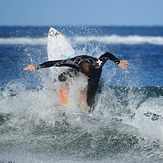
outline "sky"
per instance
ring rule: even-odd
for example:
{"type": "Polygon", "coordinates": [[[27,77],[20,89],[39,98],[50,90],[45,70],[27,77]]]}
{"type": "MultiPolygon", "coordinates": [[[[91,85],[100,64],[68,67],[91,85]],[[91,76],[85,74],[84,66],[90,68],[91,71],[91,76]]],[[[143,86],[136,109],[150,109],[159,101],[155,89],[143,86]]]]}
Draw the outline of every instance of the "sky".
{"type": "Polygon", "coordinates": [[[163,26],[163,0],[0,0],[0,26],[15,26],[13,25],[22,26],[30,25],[39,26],[62,25],[105,25],[110,26],[108,25],[133,26],[133,25],[140,26],[163,26]]]}

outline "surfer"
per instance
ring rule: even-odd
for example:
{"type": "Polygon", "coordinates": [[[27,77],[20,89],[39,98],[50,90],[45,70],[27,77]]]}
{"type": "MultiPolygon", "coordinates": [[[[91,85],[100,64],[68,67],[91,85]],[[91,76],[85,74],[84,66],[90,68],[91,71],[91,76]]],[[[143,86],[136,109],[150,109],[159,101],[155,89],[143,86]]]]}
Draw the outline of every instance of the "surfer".
{"type": "MultiPolygon", "coordinates": [[[[48,61],[43,63],[36,66],[34,65],[30,65],[24,68],[24,70],[35,71],[40,69],[41,68],[48,68],[53,66],[57,67],[61,67],[66,66],[76,70],[78,72],[80,72],[86,76],[88,80],[88,84],[87,88],[86,99],[87,105],[90,107],[89,112],[92,112],[95,106],[95,96],[98,86],[99,81],[101,74],[103,65],[109,60],[113,61],[114,62],[120,67],[123,69],[125,69],[127,68],[129,64],[128,61],[124,61],[120,60],[117,58],[112,54],[108,52],[105,53],[98,58],[93,57],[85,55],[82,55],[67,59],[61,60],[48,61]]],[[[65,76],[67,75],[61,74],[60,78],[64,80],[62,81],[66,81],[67,77],[65,76]]]]}

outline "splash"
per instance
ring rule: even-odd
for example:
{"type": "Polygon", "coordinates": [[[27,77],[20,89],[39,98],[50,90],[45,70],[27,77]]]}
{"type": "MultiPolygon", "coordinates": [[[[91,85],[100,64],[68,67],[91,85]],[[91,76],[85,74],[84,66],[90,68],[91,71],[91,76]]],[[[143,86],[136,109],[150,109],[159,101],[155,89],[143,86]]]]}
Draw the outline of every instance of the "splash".
{"type": "MultiPolygon", "coordinates": [[[[123,153],[132,154],[137,160],[140,153],[137,151],[141,151],[141,157],[151,160],[157,159],[158,160],[162,158],[161,154],[157,154],[162,148],[162,118],[160,118],[153,120],[151,116],[145,115],[149,112],[158,115],[162,115],[162,96],[160,96],[159,90],[154,90],[155,97],[149,97],[143,92],[149,92],[148,88],[140,89],[139,88],[135,89],[119,87],[102,87],[102,92],[97,95],[97,105],[93,114],[89,114],[86,112],[81,112],[77,107],[77,106],[74,100],[71,107],[65,107],[58,102],[58,97],[51,86],[46,87],[28,88],[21,84],[8,84],[5,89],[1,90],[0,101],[1,110],[0,114],[1,134],[0,145],[9,153],[14,153],[14,150],[25,156],[28,152],[31,158],[37,159],[36,155],[46,155],[46,160],[50,159],[53,155],[58,160],[71,156],[71,159],[79,161],[85,159],[94,160],[107,157],[111,158],[116,156],[123,162],[125,157],[123,153]]],[[[73,83],[74,89],[78,90],[77,83],[73,83]]],[[[130,162],[132,157],[128,156],[130,162]]]]}

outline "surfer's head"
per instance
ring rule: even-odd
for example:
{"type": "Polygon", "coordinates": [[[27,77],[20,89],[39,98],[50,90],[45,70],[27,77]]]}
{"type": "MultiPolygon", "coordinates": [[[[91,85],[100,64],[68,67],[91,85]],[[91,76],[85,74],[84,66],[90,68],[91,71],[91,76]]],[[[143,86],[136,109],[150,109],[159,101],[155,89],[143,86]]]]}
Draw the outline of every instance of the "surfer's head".
{"type": "Polygon", "coordinates": [[[87,76],[89,75],[90,67],[90,63],[86,61],[82,61],[81,63],[80,61],[79,68],[80,66],[80,71],[87,76]]]}

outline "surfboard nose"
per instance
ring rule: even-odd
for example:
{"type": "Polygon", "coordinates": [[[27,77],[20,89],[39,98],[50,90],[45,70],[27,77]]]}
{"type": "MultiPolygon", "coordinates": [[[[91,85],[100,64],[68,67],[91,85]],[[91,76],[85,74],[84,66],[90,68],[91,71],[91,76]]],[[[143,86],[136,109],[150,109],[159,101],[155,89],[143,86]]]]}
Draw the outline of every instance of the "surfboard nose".
{"type": "Polygon", "coordinates": [[[49,31],[56,30],[52,27],[51,26],[49,31]]]}
{"type": "Polygon", "coordinates": [[[52,27],[50,27],[49,34],[48,35],[52,37],[53,37],[57,36],[61,33],[59,32],[55,29],[52,27]]]}

